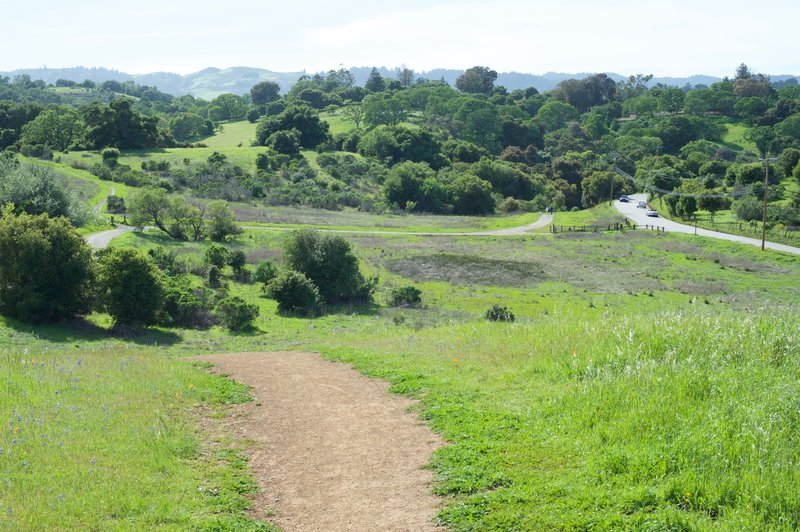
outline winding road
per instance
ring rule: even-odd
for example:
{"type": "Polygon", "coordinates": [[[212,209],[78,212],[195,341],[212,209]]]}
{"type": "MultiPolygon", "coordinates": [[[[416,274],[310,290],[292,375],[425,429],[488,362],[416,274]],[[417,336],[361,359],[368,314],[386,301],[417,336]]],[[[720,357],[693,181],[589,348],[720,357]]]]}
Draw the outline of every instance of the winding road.
{"type": "MultiPolygon", "coordinates": [[[[647,200],[648,195],[641,193],[627,196],[633,200],[626,203],[615,200],[614,205],[617,210],[623,214],[637,225],[656,225],[662,227],[668,232],[691,234],[746,244],[761,247],[761,241],[757,239],[709,230],[679,223],[662,217],[648,217],[643,209],[636,207],[638,200],[647,200]]],[[[800,255],[800,248],[766,241],[766,248],[773,250],[796,255],[800,255]]]]}

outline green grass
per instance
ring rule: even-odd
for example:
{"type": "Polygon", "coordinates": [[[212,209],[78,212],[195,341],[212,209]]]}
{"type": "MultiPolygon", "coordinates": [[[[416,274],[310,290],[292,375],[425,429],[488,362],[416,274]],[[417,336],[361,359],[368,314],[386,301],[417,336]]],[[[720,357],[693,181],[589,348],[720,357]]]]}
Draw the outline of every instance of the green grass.
{"type": "MultiPolygon", "coordinates": [[[[320,118],[329,124],[329,132],[333,135],[350,132],[356,128],[353,122],[345,117],[341,110],[337,110],[334,115],[327,112],[320,113],[320,118]]],[[[362,123],[362,129],[364,127],[362,123]]]]}
{"type": "Polygon", "coordinates": [[[797,463],[797,376],[790,370],[800,361],[797,321],[756,315],[746,317],[726,312],[689,310],[624,317],[607,313],[592,317],[582,313],[554,313],[520,325],[477,323],[423,330],[410,335],[374,333],[324,349],[329,357],[349,362],[368,374],[390,380],[395,391],[420,397],[422,416],[452,444],[436,453],[433,464],[438,476],[437,493],[451,498],[438,520],[458,530],[671,529],[739,529],[792,528],[800,525],[797,463]]]}
{"type": "MultiPolygon", "coordinates": [[[[589,209],[578,211],[562,211],[554,213],[553,225],[574,226],[578,226],[605,225],[624,222],[625,218],[608,203],[604,203],[589,209]]],[[[548,228],[541,228],[540,232],[550,231],[548,228]]]]}
{"type": "Polygon", "coordinates": [[[245,511],[250,502],[243,496],[256,490],[238,450],[228,442],[213,442],[201,432],[196,417],[198,404],[218,410],[220,404],[249,400],[246,388],[183,362],[132,349],[111,351],[64,346],[60,349],[6,351],[0,354],[0,415],[4,427],[0,435],[0,509],[6,529],[91,529],[106,528],[183,530],[189,528],[227,529],[248,525],[245,511]]]}
{"type": "Polygon", "coordinates": [[[234,122],[226,122],[221,124],[222,130],[217,132],[213,135],[200,140],[200,142],[211,148],[250,147],[250,141],[255,140],[257,123],[251,123],[247,120],[234,122]]]}
{"type": "MultiPolygon", "coordinates": [[[[625,529],[789,529],[799,526],[797,407],[798,403],[800,259],[762,252],[746,246],[680,234],[614,233],[455,238],[371,234],[349,235],[367,275],[381,276],[375,306],[335,308],[315,320],[276,315],[276,302],[262,298],[259,286],[229,282],[229,290],[261,308],[255,331],[232,334],[218,327],[202,330],[157,327],[123,336],[111,331],[108,316],[96,313],[83,322],[32,327],[8,320],[0,320],[0,349],[45,357],[47,376],[27,361],[0,378],[0,413],[13,422],[13,413],[54,424],[46,433],[47,451],[69,422],[70,434],[87,437],[63,440],[76,460],[56,462],[32,454],[57,473],[52,480],[34,476],[10,496],[0,489],[0,508],[13,505],[17,528],[35,519],[61,528],[96,528],[93,515],[112,515],[111,528],[208,528],[213,519],[222,519],[228,529],[241,518],[242,499],[224,496],[224,510],[215,510],[218,499],[198,486],[253,486],[237,455],[211,467],[204,461],[211,437],[197,431],[192,405],[219,402],[216,392],[194,396],[211,385],[229,387],[176,358],[203,353],[272,350],[315,350],[392,383],[392,391],[419,397],[419,413],[451,443],[434,455],[435,491],[445,498],[438,520],[456,530],[625,529]],[[99,475],[103,491],[71,480],[72,490],[59,501],[62,480],[92,476],[95,448],[110,453],[103,463],[119,463],[122,472],[112,479],[99,475]],[[421,307],[388,309],[384,303],[389,289],[412,283],[422,291],[421,307]],[[508,307],[518,318],[514,324],[486,323],[481,316],[493,303],[508,307]],[[104,422],[98,401],[130,425],[107,433],[94,428],[104,422]],[[171,428],[163,446],[148,445],[159,419],[158,410],[171,428]],[[54,417],[55,388],[68,396],[59,403],[79,408],[64,419],[54,417]],[[62,384],[70,369],[80,380],[76,391],[62,384]],[[85,506],[57,513],[74,496],[85,506]],[[145,472],[138,484],[127,472],[133,465],[145,472]],[[29,505],[23,490],[38,494],[29,505]],[[119,493],[123,504],[102,493],[119,493]]],[[[279,260],[285,231],[248,230],[228,245],[246,252],[251,264],[267,256],[279,260]]],[[[120,236],[112,245],[145,249],[161,244],[181,254],[201,254],[209,243],[178,243],[153,233],[120,236]]],[[[609,215],[607,205],[591,211],[594,221],[609,215]]]]}
{"type": "MultiPolygon", "coordinates": [[[[231,163],[238,165],[250,172],[255,172],[255,160],[259,149],[247,146],[241,147],[176,148],[140,150],[130,150],[123,152],[119,159],[120,163],[139,169],[143,161],[167,161],[175,168],[180,168],[184,166],[184,160],[189,158],[190,164],[206,160],[213,152],[219,152],[226,156],[231,163]]],[[[80,161],[80,163],[89,166],[101,160],[98,152],[72,152],[62,157],[62,161],[69,163],[74,160],[80,161]]]]}
{"type": "Polygon", "coordinates": [[[745,134],[749,128],[745,125],[741,123],[726,123],[723,125],[727,128],[727,132],[723,136],[723,143],[738,151],[743,150],[747,150],[757,154],[758,151],[756,145],[751,141],[745,139],[745,134]]]}

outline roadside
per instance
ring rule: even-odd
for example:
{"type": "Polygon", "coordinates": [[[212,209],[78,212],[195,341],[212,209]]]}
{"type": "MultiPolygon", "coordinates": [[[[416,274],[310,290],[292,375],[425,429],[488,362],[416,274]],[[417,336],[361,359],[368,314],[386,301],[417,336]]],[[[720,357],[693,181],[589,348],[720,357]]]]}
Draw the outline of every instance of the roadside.
{"type": "MultiPolygon", "coordinates": [[[[746,244],[761,247],[761,240],[705,229],[679,223],[659,216],[655,217],[646,216],[645,209],[637,208],[637,202],[641,200],[647,201],[648,195],[643,193],[628,196],[634,200],[626,203],[614,200],[614,207],[637,225],[655,225],[663,227],[666,231],[671,232],[696,235],[746,244]]],[[[766,242],[766,248],[772,250],[796,255],[800,255],[800,248],[772,242],[766,242]]]]}

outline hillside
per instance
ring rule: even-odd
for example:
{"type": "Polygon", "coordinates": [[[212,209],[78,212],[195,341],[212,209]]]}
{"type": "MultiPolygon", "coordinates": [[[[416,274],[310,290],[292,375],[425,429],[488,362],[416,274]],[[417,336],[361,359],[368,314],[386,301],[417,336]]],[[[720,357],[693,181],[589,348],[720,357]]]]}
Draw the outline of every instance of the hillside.
{"type": "MultiPolygon", "coordinates": [[[[81,82],[87,79],[99,83],[110,80],[135,82],[141,85],[154,86],[163,92],[178,96],[188,94],[198,97],[210,99],[224,93],[244,94],[258,81],[275,81],[280,85],[282,93],[286,93],[305,72],[279,72],[258,68],[241,66],[222,69],[211,67],[186,75],[164,72],[157,72],[142,74],[130,74],[102,67],[42,68],[23,69],[0,73],[0,77],[7,76],[12,79],[21,74],[53,84],[59,79],[81,82]]],[[[511,90],[534,87],[541,92],[554,89],[561,81],[574,78],[579,79],[587,77],[591,73],[568,73],[548,72],[540,75],[517,72],[499,72],[496,84],[511,90]]],[[[647,84],[651,87],[660,84],[672,86],[697,85],[710,85],[722,80],[718,77],[703,75],[693,75],[686,77],[655,77],[647,84]]],[[[415,72],[416,77],[433,80],[443,80],[452,85],[464,71],[456,69],[436,69],[429,71],[415,72]]],[[[352,67],[351,71],[358,85],[364,85],[373,67],[352,67]]],[[[395,78],[399,68],[378,67],[381,76],[395,78]]],[[[772,81],[783,81],[797,77],[793,75],[772,75],[772,81]]],[[[606,73],[617,82],[629,76],[616,73],[606,73]]]]}

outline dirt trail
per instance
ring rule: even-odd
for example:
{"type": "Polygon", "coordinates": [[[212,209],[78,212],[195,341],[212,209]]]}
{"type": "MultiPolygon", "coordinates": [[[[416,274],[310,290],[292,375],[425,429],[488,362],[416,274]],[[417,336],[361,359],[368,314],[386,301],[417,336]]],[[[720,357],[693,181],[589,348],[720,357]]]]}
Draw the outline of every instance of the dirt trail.
{"type": "Polygon", "coordinates": [[[441,503],[430,491],[434,475],[423,467],[430,462],[432,452],[444,444],[417,416],[407,411],[414,401],[388,394],[388,383],[364,377],[347,365],[323,360],[319,355],[310,353],[273,352],[229,354],[195,357],[215,364],[211,371],[225,374],[252,387],[256,401],[236,408],[226,422],[236,439],[256,441],[248,451],[251,466],[262,490],[255,499],[256,517],[264,517],[285,531],[365,531],[370,530],[413,531],[435,530],[432,520],[441,503]]]}

